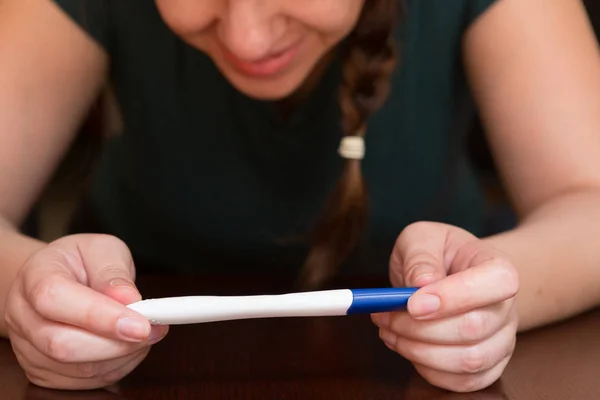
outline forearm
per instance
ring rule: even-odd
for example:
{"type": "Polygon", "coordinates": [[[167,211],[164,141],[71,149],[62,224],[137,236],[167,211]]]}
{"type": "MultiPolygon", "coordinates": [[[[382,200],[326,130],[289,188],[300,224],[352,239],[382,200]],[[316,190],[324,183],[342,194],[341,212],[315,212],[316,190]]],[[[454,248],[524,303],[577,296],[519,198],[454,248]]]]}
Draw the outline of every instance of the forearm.
{"type": "Polygon", "coordinates": [[[590,191],[567,194],[549,202],[530,215],[514,230],[484,239],[506,254],[515,265],[520,275],[520,291],[517,297],[517,309],[520,321],[519,326],[520,331],[534,328],[563,319],[584,311],[600,304],[600,191],[590,191]]]}
{"type": "Polygon", "coordinates": [[[0,318],[0,337],[7,337],[7,331],[4,319],[4,313],[8,292],[17,274],[19,269],[31,255],[46,244],[21,234],[12,225],[0,218],[0,311],[2,318],[0,318]]]}

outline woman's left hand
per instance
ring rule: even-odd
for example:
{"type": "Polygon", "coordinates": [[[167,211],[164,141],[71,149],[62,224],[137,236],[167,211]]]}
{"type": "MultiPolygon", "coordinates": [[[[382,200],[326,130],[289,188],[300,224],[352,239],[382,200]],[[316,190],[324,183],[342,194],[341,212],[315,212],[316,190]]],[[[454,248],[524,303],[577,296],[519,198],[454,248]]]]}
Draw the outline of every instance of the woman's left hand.
{"type": "Polygon", "coordinates": [[[399,237],[390,260],[390,277],[393,285],[398,287],[409,286],[421,288],[409,299],[408,312],[380,313],[372,316],[374,322],[380,329],[380,336],[386,345],[413,363],[414,367],[427,381],[436,386],[456,392],[470,392],[485,388],[495,382],[502,374],[514,351],[518,324],[514,301],[519,287],[518,275],[511,262],[488,244],[460,228],[438,223],[421,222],[408,226],[399,237]]]}

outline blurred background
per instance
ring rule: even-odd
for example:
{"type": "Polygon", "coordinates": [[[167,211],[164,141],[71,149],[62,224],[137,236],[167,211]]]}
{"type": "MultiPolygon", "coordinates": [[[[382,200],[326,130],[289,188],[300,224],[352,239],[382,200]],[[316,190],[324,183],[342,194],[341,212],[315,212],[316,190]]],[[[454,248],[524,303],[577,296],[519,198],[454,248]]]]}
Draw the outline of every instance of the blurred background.
{"type": "MultiPolygon", "coordinates": [[[[107,136],[120,134],[121,128],[119,111],[110,89],[108,87],[82,125],[77,139],[42,196],[40,201],[23,228],[26,233],[46,241],[50,241],[63,235],[70,217],[74,211],[80,195],[85,187],[96,155],[101,150],[102,142],[107,136]]],[[[476,120],[468,135],[466,145],[473,162],[479,167],[489,202],[488,214],[489,230],[497,231],[507,229],[515,222],[497,176],[495,167],[489,152],[481,124],[476,120]]],[[[600,39],[600,0],[585,0],[584,2],[598,38],[600,39]]]]}

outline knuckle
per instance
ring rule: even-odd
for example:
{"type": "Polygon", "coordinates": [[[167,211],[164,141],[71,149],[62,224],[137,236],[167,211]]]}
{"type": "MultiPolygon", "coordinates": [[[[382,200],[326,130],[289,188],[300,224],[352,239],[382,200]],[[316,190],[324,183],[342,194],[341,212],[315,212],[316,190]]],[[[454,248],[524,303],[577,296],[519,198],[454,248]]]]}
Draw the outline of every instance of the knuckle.
{"type": "Polygon", "coordinates": [[[15,328],[15,322],[11,314],[10,310],[11,309],[7,307],[7,308],[3,314],[3,317],[5,324],[9,330],[14,330],[15,328]]]}
{"type": "Polygon", "coordinates": [[[426,352],[424,349],[424,345],[415,343],[411,343],[401,338],[396,341],[395,345],[397,353],[404,357],[412,362],[418,363],[422,363],[426,358],[426,352]]]}
{"type": "Polygon", "coordinates": [[[396,335],[389,331],[385,329],[380,328],[379,331],[379,338],[388,346],[396,351],[398,351],[398,339],[396,335]]]}
{"type": "Polygon", "coordinates": [[[517,336],[516,333],[514,334],[512,334],[511,337],[509,344],[507,353],[507,357],[508,357],[512,356],[516,349],[517,340],[517,336]]]}
{"type": "Polygon", "coordinates": [[[94,247],[103,248],[112,247],[110,248],[120,247],[126,249],[127,247],[124,241],[116,236],[107,234],[96,234],[91,237],[90,242],[90,246],[94,247]]]}
{"type": "Polygon", "coordinates": [[[79,378],[88,379],[93,379],[98,377],[99,373],[99,368],[97,363],[93,362],[85,362],[77,365],[77,373],[79,378]]]}
{"type": "MultiPolygon", "coordinates": [[[[455,275],[457,278],[459,287],[457,289],[464,293],[471,293],[475,290],[480,286],[480,282],[478,281],[477,277],[470,274],[460,273],[455,275]]],[[[460,296],[465,300],[470,301],[467,296],[460,296]]]]}
{"type": "Polygon", "coordinates": [[[26,363],[21,363],[22,368],[23,366],[23,371],[28,381],[35,385],[42,387],[48,387],[51,382],[50,374],[44,368],[26,363]]]}
{"type": "Polygon", "coordinates": [[[119,381],[126,376],[140,364],[146,357],[149,354],[150,348],[144,348],[131,356],[126,362],[118,368],[111,371],[105,374],[101,378],[102,382],[106,385],[110,385],[119,381]]]}
{"type": "MultiPolygon", "coordinates": [[[[449,286],[446,290],[450,291],[451,289],[452,293],[459,293],[462,295],[454,296],[453,302],[455,307],[460,310],[467,310],[472,309],[472,305],[474,298],[473,293],[477,293],[477,289],[476,289],[479,284],[475,279],[467,274],[459,274],[461,273],[455,275],[456,282],[456,286],[450,289],[449,286]]],[[[448,296],[451,298],[453,296],[448,296]]]]}
{"type": "Polygon", "coordinates": [[[24,300],[20,292],[14,292],[11,288],[11,291],[6,299],[6,303],[5,308],[3,314],[3,319],[9,332],[12,331],[22,331],[22,327],[20,325],[20,321],[23,316],[23,310],[27,305],[24,300]]]}
{"type": "Polygon", "coordinates": [[[461,393],[469,393],[477,391],[481,389],[485,386],[481,375],[464,375],[460,376],[450,375],[424,367],[415,365],[415,367],[420,374],[429,384],[452,392],[461,393]]]}
{"type": "Polygon", "coordinates": [[[462,378],[458,384],[455,391],[464,393],[468,393],[477,391],[483,388],[484,386],[483,382],[481,377],[477,375],[469,375],[462,378]]]}
{"type": "Polygon", "coordinates": [[[418,221],[409,224],[405,227],[402,233],[408,236],[415,234],[419,234],[424,232],[428,232],[434,227],[438,225],[434,222],[424,221],[418,221]]]}
{"type": "Polygon", "coordinates": [[[517,271],[511,263],[504,259],[497,260],[499,278],[499,282],[501,282],[506,291],[506,297],[512,297],[516,296],[519,290],[519,276],[517,271]]]}
{"type": "Polygon", "coordinates": [[[41,387],[48,387],[49,385],[49,380],[45,378],[40,374],[36,371],[26,370],[25,375],[28,381],[32,384],[41,387]]]}
{"type": "Polygon", "coordinates": [[[68,345],[68,339],[67,341],[63,335],[56,333],[50,333],[45,336],[43,343],[43,350],[45,355],[51,359],[57,362],[62,363],[66,363],[70,361],[72,356],[71,351],[68,345]]]}
{"type": "Polygon", "coordinates": [[[104,386],[105,385],[111,385],[119,381],[127,375],[127,371],[125,371],[123,367],[118,369],[110,372],[104,375],[100,378],[104,386]]]}
{"type": "Polygon", "coordinates": [[[472,375],[481,372],[484,368],[486,364],[487,358],[487,354],[478,347],[470,347],[462,352],[460,360],[460,369],[462,373],[468,374],[472,375]]]}
{"type": "Polygon", "coordinates": [[[464,314],[461,318],[458,330],[460,339],[465,342],[476,342],[485,338],[489,327],[489,314],[479,311],[474,311],[464,314]]]}
{"type": "Polygon", "coordinates": [[[396,247],[401,248],[405,242],[412,237],[417,236],[424,232],[429,231],[431,223],[427,222],[419,221],[415,222],[409,224],[403,228],[396,240],[396,247]]]}
{"type": "Polygon", "coordinates": [[[23,353],[19,347],[14,344],[12,344],[12,348],[14,352],[16,360],[23,370],[32,374],[35,374],[39,369],[29,361],[25,354],[23,354],[23,353]]]}
{"type": "Polygon", "coordinates": [[[54,275],[48,275],[34,284],[31,289],[29,295],[32,307],[42,313],[55,301],[57,294],[61,289],[61,277],[54,275]]]}

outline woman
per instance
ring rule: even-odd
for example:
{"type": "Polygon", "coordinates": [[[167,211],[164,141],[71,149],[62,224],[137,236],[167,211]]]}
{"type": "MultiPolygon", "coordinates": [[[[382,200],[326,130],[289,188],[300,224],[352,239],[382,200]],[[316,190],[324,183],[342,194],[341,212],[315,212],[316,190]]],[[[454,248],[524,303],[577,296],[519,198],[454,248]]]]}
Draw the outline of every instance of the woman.
{"type": "Polygon", "coordinates": [[[388,258],[391,284],[422,287],[409,303],[409,312],[373,315],[381,337],[390,348],[413,362],[418,372],[432,384],[455,391],[474,391],[499,379],[514,349],[516,333],[572,316],[600,303],[600,247],[596,246],[600,233],[600,65],[597,48],[582,5],[578,1],[508,0],[415,1],[377,0],[158,0],[154,1],[4,0],[0,4],[0,52],[13,57],[0,64],[1,107],[0,186],[2,289],[6,323],[2,327],[31,382],[42,386],[72,389],[101,387],[125,377],[167,333],[166,327],[152,327],[124,305],[141,298],[134,284],[135,265],[160,265],[174,271],[209,272],[212,258],[241,270],[263,264],[266,272],[304,264],[299,274],[304,287],[315,288],[337,273],[347,272],[364,247],[388,258]],[[77,230],[91,233],[70,235],[48,244],[20,235],[17,229],[69,142],[98,91],[110,78],[124,117],[125,134],[112,142],[103,155],[89,196],[88,223],[77,230]],[[503,234],[483,235],[481,201],[474,172],[459,148],[470,93],[474,98],[485,125],[496,162],[520,219],[518,226],[503,234]]]}

